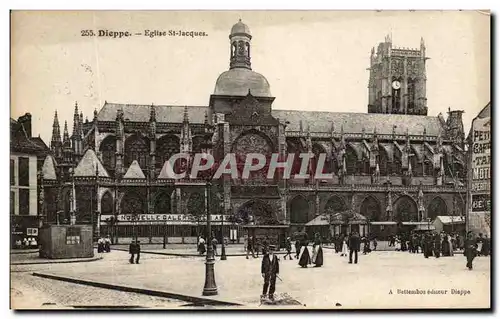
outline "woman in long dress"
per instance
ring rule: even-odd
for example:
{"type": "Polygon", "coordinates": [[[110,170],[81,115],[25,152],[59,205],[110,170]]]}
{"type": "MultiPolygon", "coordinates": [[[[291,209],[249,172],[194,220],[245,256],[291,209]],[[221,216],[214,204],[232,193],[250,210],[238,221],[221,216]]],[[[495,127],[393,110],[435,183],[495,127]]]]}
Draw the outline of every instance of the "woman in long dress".
{"type": "Polygon", "coordinates": [[[395,245],[396,251],[401,251],[401,241],[400,237],[396,237],[396,243],[395,245]]]}
{"type": "Polygon", "coordinates": [[[315,238],[315,240],[313,246],[313,252],[314,250],[312,261],[315,266],[313,267],[321,267],[323,264],[323,252],[322,250],[320,237],[318,233],[316,233],[315,238]]]}
{"type": "Polygon", "coordinates": [[[301,244],[301,250],[299,258],[299,265],[303,268],[307,268],[308,265],[311,264],[311,259],[308,248],[307,249],[308,241],[306,236],[302,241],[301,244]]]}
{"type": "Polygon", "coordinates": [[[453,251],[454,249],[451,236],[449,234],[447,237],[447,241],[450,248],[450,256],[454,256],[454,251],[453,251]]]}
{"type": "Polygon", "coordinates": [[[201,256],[202,255],[204,254],[206,250],[205,246],[205,242],[204,238],[200,236],[198,244],[198,250],[201,256]]]}
{"type": "Polygon", "coordinates": [[[348,253],[347,236],[344,236],[342,242],[342,248],[340,257],[341,256],[347,256],[348,254],[348,253]]]}

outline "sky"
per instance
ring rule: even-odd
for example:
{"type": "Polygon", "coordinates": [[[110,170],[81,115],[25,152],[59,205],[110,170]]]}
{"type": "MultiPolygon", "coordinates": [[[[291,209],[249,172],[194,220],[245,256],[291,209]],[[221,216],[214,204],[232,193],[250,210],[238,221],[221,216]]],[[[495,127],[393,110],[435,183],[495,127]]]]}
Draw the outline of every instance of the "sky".
{"type": "Polygon", "coordinates": [[[425,39],[427,57],[427,92],[429,115],[447,114],[448,108],[466,111],[463,115],[465,130],[469,130],[471,121],[490,100],[490,18],[485,12],[469,11],[220,11],[192,11],[188,12],[162,11],[147,12],[143,11],[32,11],[12,13],[11,25],[11,117],[16,118],[28,112],[33,116],[32,130],[34,136],[40,135],[48,145],[51,138],[54,110],[58,112],[62,132],[65,119],[71,136],[74,107],[76,101],[86,117],[92,121],[94,109],[100,110],[105,101],[117,103],[171,105],[208,105],[218,75],[229,68],[229,33],[232,26],[240,19],[249,26],[252,34],[252,68],[266,77],[271,86],[271,94],[276,97],[273,105],[274,109],[344,112],[367,112],[370,51],[390,33],[394,47],[419,48],[421,36],[425,39]],[[147,30],[162,30],[206,31],[207,36],[198,38],[133,36],[124,38],[94,37],[82,36],[82,30],[101,30],[136,32],[147,30]]]}

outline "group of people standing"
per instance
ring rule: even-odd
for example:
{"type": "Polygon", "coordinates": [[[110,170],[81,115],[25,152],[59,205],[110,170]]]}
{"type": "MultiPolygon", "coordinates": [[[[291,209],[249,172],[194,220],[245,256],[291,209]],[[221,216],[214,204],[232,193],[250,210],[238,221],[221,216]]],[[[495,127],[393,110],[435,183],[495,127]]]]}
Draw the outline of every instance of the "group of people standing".
{"type": "Polygon", "coordinates": [[[99,254],[104,253],[104,252],[109,253],[111,249],[111,240],[109,235],[105,236],[107,237],[100,237],[97,242],[97,250],[99,254]]]}
{"type": "MultiPolygon", "coordinates": [[[[365,254],[371,251],[370,244],[370,240],[366,237],[360,237],[358,233],[355,231],[348,236],[346,235],[340,235],[335,237],[333,242],[335,249],[336,254],[340,252],[340,257],[345,257],[349,254],[349,263],[352,264],[353,262],[353,255],[354,257],[354,263],[357,264],[358,262],[358,254],[361,248],[361,244],[363,243],[363,253],[365,254]]],[[[375,248],[376,250],[376,243],[375,248]]]]}
{"type": "Polygon", "coordinates": [[[207,250],[207,249],[206,245],[211,244],[212,246],[214,256],[216,256],[218,255],[217,250],[218,241],[217,240],[214,236],[208,244],[202,236],[199,236],[198,242],[197,245],[197,250],[200,255],[204,255],[207,250]]]}
{"type": "Polygon", "coordinates": [[[322,245],[320,237],[318,233],[316,233],[313,243],[313,251],[312,258],[309,252],[308,246],[309,242],[308,238],[307,233],[304,232],[296,241],[295,245],[296,247],[296,258],[299,259],[299,265],[303,268],[307,268],[309,264],[314,264],[314,267],[321,267],[323,264],[323,254],[322,245]]]}

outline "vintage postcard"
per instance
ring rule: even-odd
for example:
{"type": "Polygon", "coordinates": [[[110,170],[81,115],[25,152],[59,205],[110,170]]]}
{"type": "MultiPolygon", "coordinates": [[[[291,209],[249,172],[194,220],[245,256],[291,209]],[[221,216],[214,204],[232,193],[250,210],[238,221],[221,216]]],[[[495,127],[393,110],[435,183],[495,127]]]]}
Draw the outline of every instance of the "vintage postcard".
{"type": "Polygon", "coordinates": [[[148,309],[454,309],[489,309],[491,305],[490,151],[490,11],[385,11],[11,11],[10,264],[11,309],[139,308],[148,309]]]}

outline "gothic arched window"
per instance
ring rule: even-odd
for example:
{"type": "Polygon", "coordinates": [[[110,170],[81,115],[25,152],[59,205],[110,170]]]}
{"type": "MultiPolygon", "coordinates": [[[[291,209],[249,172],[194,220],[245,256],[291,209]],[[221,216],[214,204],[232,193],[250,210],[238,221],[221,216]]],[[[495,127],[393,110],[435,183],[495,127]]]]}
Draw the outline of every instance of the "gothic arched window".
{"type": "Polygon", "coordinates": [[[180,152],[180,143],[178,137],[174,135],[166,135],[161,138],[157,141],[156,148],[156,168],[160,170],[163,166],[165,162],[169,160],[171,156],[180,152]]]}
{"type": "Polygon", "coordinates": [[[102,197],[101,200],[101,214],[104,215],[111,215],[113,214],[113,210],[114,202],[112,195],[108,190],[102,197]]]}
{"type": "Polygon", "coordinates": [[[109,173],[113,176],[113,173],[115,169],[115,162],[116,144],[116,140],[115,136],[107,136],[101,143],[99,151],[101,152],[103,165],[109,173]]]}
{"type": "Polygon", "coordinates": [[[433,220],[438,216],[446,216],[448,215],[447,206],[443,199],[439,197],[435,197],[429,204],[427,210],[427,217],[432,219],[433,220]]]}
{"type": "Polygon", "coordinates": [[[385,148],[383,147],[379,147],[379,162],[378,160],[379,165],[380,175],[383,176],[390,175],[391,171],[390,173],[389,157],[385,148]]]}
{"type": "Polygon", "coordinates": [[[143,170],[147,168],[149,148],[145,139],[137,135],[130,136],[125,142],[125,167],[128,168],[131,164],[135,159],[143,170]]]}
{"type": "Polygon", "coordinates": [[[163,193],[159,194],[155,201],[154,210],[155,214],[170,214],[171,212],[171,198],[170,194],[167,193],[169,192],[161,192],[163,193]]]}
{"type": "Polygon", "coordinates": [[[424,169],[423,169],[425,177],[426,176],[433,176],[434,174],[433,170],[433,166],[432,161],[426,158],[423,163],[424,169]]]}
{"type": "Polygon", "coordinates": [[[146,204],[144,198],[146,196],[142,196],[142,195],[135,192],[127,192],[124,196],[121,203],[121,208],[122,214],[142,214],[146,212],[146,204]]]}
{"type": "Polygon", "coordinates": [[[346,169],[347,175],[355,175],[357,172],[357,164],[358,160],[357,155],[353,147],[349,145],[348,144],[346,148],[345,159],[346,169]]]}
{"type": "Polygon", "coordinates": [[[309,220],[309,205],[306,199],[303,197],[299,195],[292,199],[290,203],[290,223],[303,224],[307,223],[309,220]]]}

